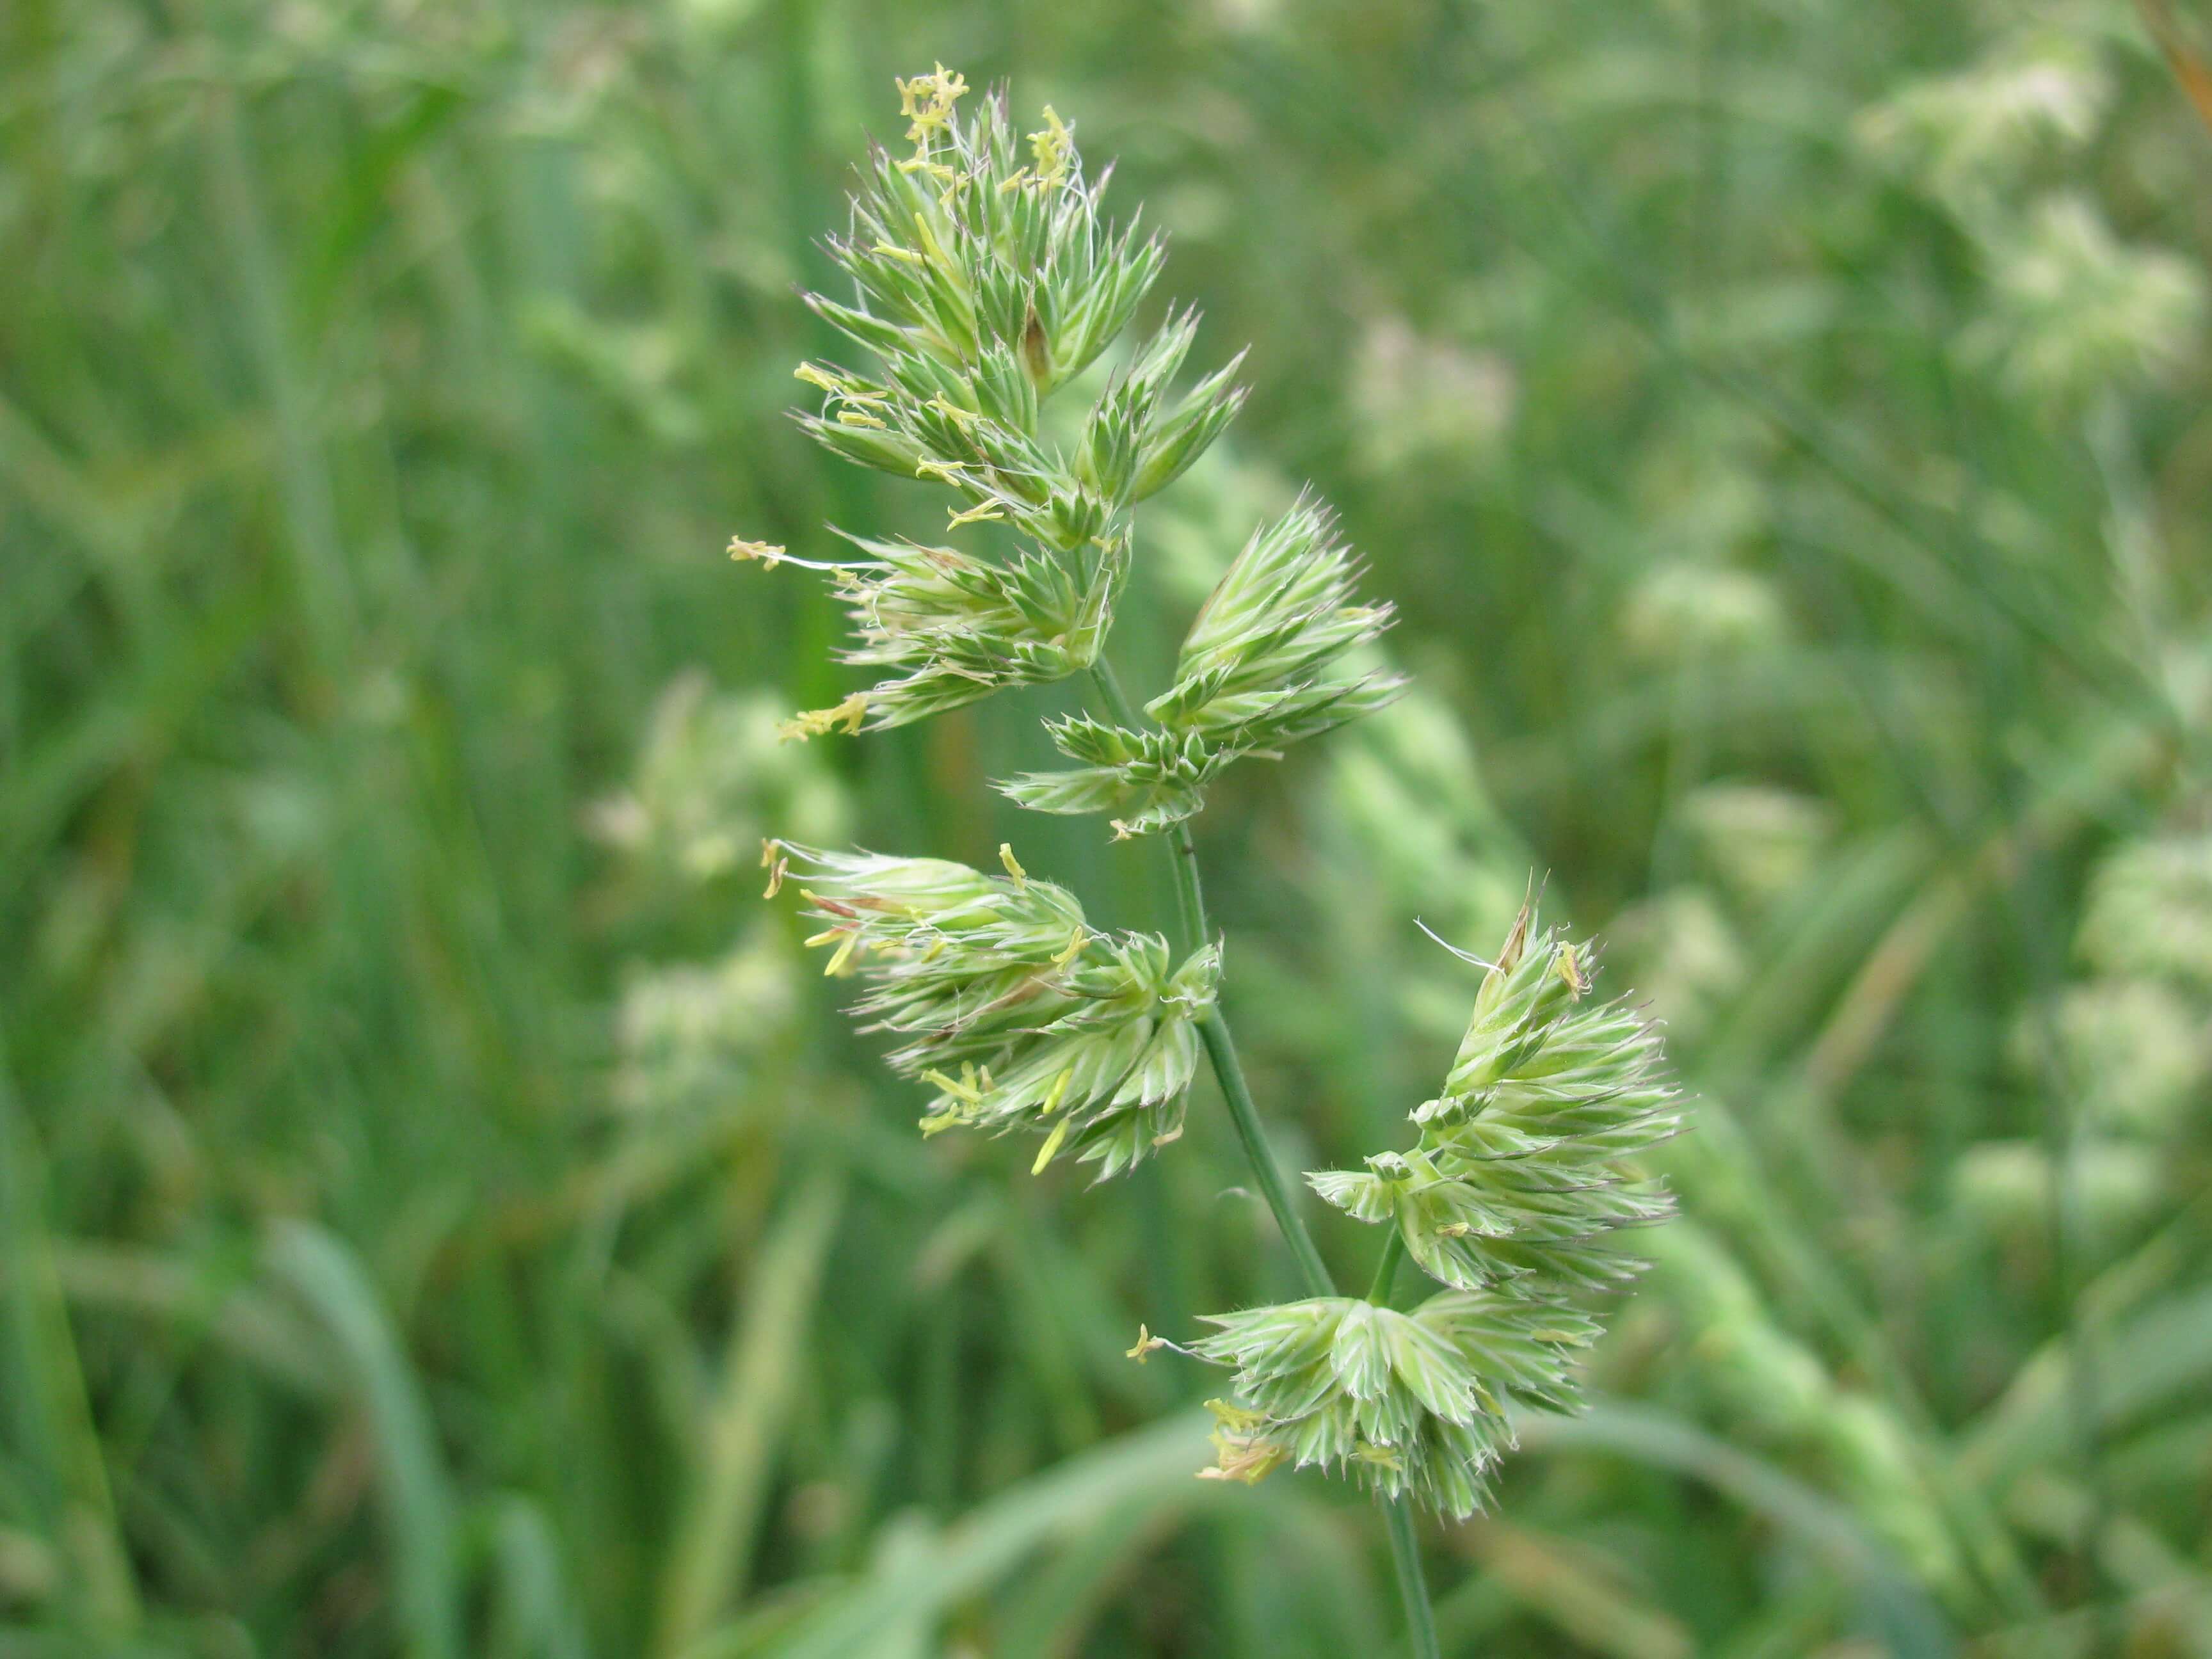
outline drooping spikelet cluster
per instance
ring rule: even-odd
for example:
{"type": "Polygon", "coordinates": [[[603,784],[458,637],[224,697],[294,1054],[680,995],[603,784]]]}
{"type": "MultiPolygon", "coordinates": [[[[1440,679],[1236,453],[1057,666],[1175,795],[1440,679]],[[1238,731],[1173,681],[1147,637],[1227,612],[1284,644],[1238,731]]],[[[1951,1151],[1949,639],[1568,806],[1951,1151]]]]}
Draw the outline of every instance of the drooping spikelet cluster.
{"type": "Polygon", "coordinates": [[[1349,1470],[1393,1495],[1405,1489],[1445,1512],[1462,1516],[1480,1504],[1487,1468],[1512,1438],[1505,1407],[1516,1400],[1559,1410],[1571,1400],[1567,1354],[1593,1339],[1597,1327],[1567,1298],[1624,1283],[1639,1266],[1616,1249],[1617,1232],[1662,1219],[1671,1210],[1667,1194],[1627,1173],[1623,1162],[1675,1131],[1674,1094],[1656,1076],[1657,1035],[1632,1008],[1590,1003],[1592,953],[1548,930],[1531,937],[1532,916],[1524,909],[1486,979],[1441,1094],[1411,1114],[1419,1133],[1413,1149],[1370,1157],[1365,1171],[1316,1171],[1307,1180],[1321,1195],[1359,1220],[1394,1226],[1413,1261],[1449,1289],[1406,1316],[1352,1301],[1305,1302],[1226,1316],[1196,1352],[1237,1368],[1233,1400],[1219,1406],[1221,1472],[1251,1479],[1284,1459],[1349,1470]]]}
{"type": "Polygon", "coordinates": [[[899,1042],[888,1063],[937,1091],[921,1122],[925,1133],[962,1126],[997,1133],[1027,1127],[1047,1135],[1034,1167],[1040,1171],[1066,1146],[1109,1179],[1178,1135],[1200,1048],[1195,1022],[1213,1005],[1219,950],[1209,945],[1176,964],[1165,939],[1149,934],[1107,935],[1090,928],[1079,902],[1062,887],[1030,878],[1006,848],[1006,876],[993,877],[953,861],[835,854],[771,842],[765,854],[778,881],[794,872],[821,929],[808,943],[833,948],[830,974],[859,973],[869,984],[854,1012],[899,1042]]]}

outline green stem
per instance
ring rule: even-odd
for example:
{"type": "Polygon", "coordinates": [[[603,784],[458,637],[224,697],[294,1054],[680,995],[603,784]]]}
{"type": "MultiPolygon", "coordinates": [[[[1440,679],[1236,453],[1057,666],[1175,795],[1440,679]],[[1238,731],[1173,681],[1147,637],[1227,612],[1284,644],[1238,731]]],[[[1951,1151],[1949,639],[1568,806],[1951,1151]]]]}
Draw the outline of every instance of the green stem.
{"type": "Polygon", "coordinates": [[[1409,1499],[1402,1498],[1384,1507],[1385,1519],[1396,1576],[1407,1617],[1411,1659],[1440,1659],[1440,1650],[1429,1600],[1409,1499]]]}
{"type": "Polygon", "coordinates": [[[1406,1254],[1403,1235],[1393,1218],[1384,1248],[1374,1279],[1365,1298],[1370,1304],[1380,1307],[1387,1304],[1397,1271],[1406,1254]]]}
{"type": "Polygon", "coordinates": [[[1311,1297],[1328,1297],[1336,1293],[1332,1279],[1295,1207],[1294,1200],[1268,1146],[1228,1025],[1217,1006],[1202,1018],[1199,1028],[1230,1110],[1231,1117],[1263,1194],[1311,1297]]]}
{"type": "MultiPolygon", "coordinates": [[[[1256,1182],[1299,1271],[1309,1296],[1323,1297],[1335,1294],[1334,1282],[1297,1210],[1291,1191],[1269,1148],[1229,1026],[1217,1003],[1199,1022],[1199,1030],[1256,1182]]],[[[1188,950],[1200,947],[1210,932],[1193,840],[1187,823],[1177,823],[1170,832],[1171,866],[1188,950]]],[[[1136,729],[1136,718],[1110,667],[1103,659],[1092,665],[1091,678],[1113,720],[1127,728],[1136,729]]]]}
{"type": "MultiPolygon", "coordinates": [[[[1217,1004],[1200,1022],[1200,1035],[1255,1180],[1311,1297],[1336,1295],[1335,1285],[1297,1210],[1291,1191],[1269,1148],[1228,1023],[1217,1004]]],[[[1382,1503],[1399,1588],[1406,1612],[1411,1659],[1439,1659],[1439,1649],[1418,1547],[1410,1498],[1382,1503]]],[[[1170,831],[1171,867],[1186,948],[1200,948],[1210,933],[1193,836],[1187,823],[1176,823],[1170,831]]],[[[1091,679],[1111,718],[1125,728],[1138,730],[1138,720],[1109,665],[1102,659],[1091,666],[1091,679]]],[[[1404,1245],[1393,1227],[1370,1301],[1386,1297],[1404,1245]]]]}

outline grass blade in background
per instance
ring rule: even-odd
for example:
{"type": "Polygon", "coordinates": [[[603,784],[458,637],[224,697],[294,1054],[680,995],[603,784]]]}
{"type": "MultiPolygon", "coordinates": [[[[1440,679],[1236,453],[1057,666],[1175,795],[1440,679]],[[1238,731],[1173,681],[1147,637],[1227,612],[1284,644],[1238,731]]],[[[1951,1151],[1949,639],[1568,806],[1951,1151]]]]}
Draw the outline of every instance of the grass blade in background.
{"type": "Polygon", "coordinates": [[[846,1197],[836,1177],[822,1174],[798,1189],[775,1222],[750,1267],[715,1393],[702,1425],[701,1457],[682,1523],[672,1541],[661,1614],[660,1653],[682,1655],[744,1597],[748,1578],[751,1548],[775,1468],[775,1460],[807,1358],[807,1327],[817,1311],[817,1291],[846,1197]]]}
{"type": "Polygon", "coordinates": [[[398,1632],[408,1659],[459,1659],[464,1651],[461,1621],[463,1587],[455,1509],[444,1462],[419,1380],[366,1273],[353,1253],[334,1236],[307,1223],[282,1223],[269,1243],[268,1267],[318,1322],[333,1348],[356,1407],[366,1417],[374,1451],[387,1549],[393,1565],[398,1632]]]}

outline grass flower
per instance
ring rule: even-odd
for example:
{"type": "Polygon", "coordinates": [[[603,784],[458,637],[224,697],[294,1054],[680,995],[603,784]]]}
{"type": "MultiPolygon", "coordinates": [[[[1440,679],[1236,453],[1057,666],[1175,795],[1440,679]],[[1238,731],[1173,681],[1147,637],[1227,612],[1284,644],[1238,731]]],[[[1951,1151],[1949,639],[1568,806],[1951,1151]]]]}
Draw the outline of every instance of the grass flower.
{"type": "MultiPolygon", "coordinates": [[[[1267,757],[1389,704],[1407,684],[1373,649],[1392,611],[1355,596],[1359,563],[1314,497],[1254,532],[1188,626],[1170,685],[1136,712],[1104,655],[1135,552],[1131,507],[1179,476],[1241,406],[1233,362],[1176,392],[1198,320],[1184,309],[1127,351],[1063,448],[1048,436],[1040,406],[1120,336],[1160,270],[1160,246],[1107,222],[1066,124],[1048,108],[1024,157],[1002,93],[959,119],[965,81],[942,68],[899,84],[912,155],[870,154],[849,234],[829,245],[857,287],[853,305],[810,296],[814,309],[880,365],[872,375],[811,362],[797,372],[824,400],[802,423],[822,443],[854,461],[952,490],[947,533],[988,520],[1020,543],[1004,562],[944,546],[857,540],[863,559],[829,565],[859,634],[844,661],[891,672],[867,690],[792,723],[795,735],[901,725],[1011,687],[1085,676],[1097,706],[1045,725],[1069,769],[1024,775],[997,786],[1024,808],[1108,817],[1115,836],[1169,836],[1185,939],[1095,929],[1066,890],[1032,877],[1002,848],[1003,876],[952,862],[768,845],[769,890],[799,884],[831,975],[861,981],[854,1013],[894,1042],[888,1064],[933,1090],[921,1127],[1041,1135],[1033,1172],[1066,1152],[1111,1177],[1177,1137],[1201,1053],[1210,1059],[1260,1186],[1311,1294],[1297,1302],[1212,1317],[1214,1332],[1187,1348],[1141,1329],[1133,1359],[1167,1346],[1234,1369],[1229,1398],[1215,1401],[1217,1477],[1254,1483],[1285,1463],[1352,1473],[1382,1498],[1417,1653],[1436,1652],[1407,1503],[1458,1517],[1481,1507],[1516,1403],[1562,1410],[1571,1401],[1571,1359],[1598,1328],[1569,1298],[1630,1276],[1610,1235],[1663,1218],[1668,1200],[1622,1163],[1676,1127],[1650,1028],[1630,1010],[1589,1002],[1594,954],[1521,916],[1487,979],[1442,1093],[1414,1113],[1417,1145],[1308,1182],[1356,1218],[1394,1225],[1375,1289],[1362,1301],[1339,1295],[1270,1152],[1217,997],[1222,948],[1210,937],[1188,824],[1226,765],[1267,757]],[[1446,1287],[1408,1312],[1389,1304],[1401,1251],[1446,1287]]],[[[732,554],[766,567],[815,563],[742,539],[732,554]]]]}

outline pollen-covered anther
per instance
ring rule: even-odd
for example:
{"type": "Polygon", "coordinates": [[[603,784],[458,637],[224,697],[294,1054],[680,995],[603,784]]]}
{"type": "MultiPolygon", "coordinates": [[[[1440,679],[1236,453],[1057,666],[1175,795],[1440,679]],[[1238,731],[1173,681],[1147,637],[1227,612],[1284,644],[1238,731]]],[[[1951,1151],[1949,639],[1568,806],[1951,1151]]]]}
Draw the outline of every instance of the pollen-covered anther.
{"type": "Polygon", "coordinates": [[[1035,182],[1042,189],[1062,183],[1068,174],[1070,158],[1073,151],[1073,130],[1065,124],[1048,104],[1041,110],[1045,126],[1028,135],[1035,160],[1035,182]]]}
{"type": "Polygon", "coordinates": [[[1205,1403],[1218,1424],[1210,1438],[1217,1451],[1217,1465],[1196,1472],[1201,1480],[1233,1480],[1249,1486],[1256,1485],[1285,1461],[1290,1454],[1285,1447],[1263,1437],[1268,1422],[1265,1413],[1247,1411],[1223,1400],[1210,1400],[1205,1403]]]}
{"type": "Polygon", "coordinates": [[[957,71],[949,71],[939,62],[930,75],[894,80],[902,99],[901,114],[910,120],[907,138],[918,145],[917,158],[927,156],[932,138],[948,125],[957,101],[969,90],[963,76],[957,71]]]}
{"type": "Polygon", "coordinates": [[[868,713],[869,699],[867,692],[857,692],[830,708],[805,711],[778,726],[777,732],[780,741],[805,741],[841,728],[848,734],[858,734],[868,713]]]}

